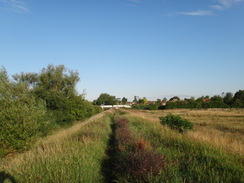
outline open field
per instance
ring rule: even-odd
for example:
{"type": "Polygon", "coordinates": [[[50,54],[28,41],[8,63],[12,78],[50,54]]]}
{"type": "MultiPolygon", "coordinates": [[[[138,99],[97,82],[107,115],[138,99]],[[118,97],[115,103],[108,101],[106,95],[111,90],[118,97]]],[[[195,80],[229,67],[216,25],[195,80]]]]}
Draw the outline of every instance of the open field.
{"type": "Polygon", "coordinates": [[[169,113],[175,114],[188,119],[193,122],[195,126],[194,130],[187,133],[186,135],[190,138],[216,146],[230,152],[239,154],[244,156],[244,110],[240,109],[231,110],[231,109],[222,109],[214,110],[216,109],[208,110],[197,110],[179,109],[177,110],[173,110],[151,111],[147,111],[129,110],[130,113],[141,118],[160,123],[159,122],[159,117],[165,116],[169,113]]]}
{"type": "Polygon", "coordinates": [[[103,182],[203,182],[244,182],[244,160],[243,156],[244,136],[244,110],[174,110],[152,111],[124,110],[109,111],[98,115],[85,122],[78,123],[74,126],[68,129],[62,130],[51,136],[39,140],[33,148],[25,153],[13,155],[1,160],[0,167],[0,181],[9,182],[103,182]],[[167,115],[169,113],[176,114],[188,119],[195,124],[194,129],[183,134],[169,128],[160,124],[159,117],[167,115]]]}

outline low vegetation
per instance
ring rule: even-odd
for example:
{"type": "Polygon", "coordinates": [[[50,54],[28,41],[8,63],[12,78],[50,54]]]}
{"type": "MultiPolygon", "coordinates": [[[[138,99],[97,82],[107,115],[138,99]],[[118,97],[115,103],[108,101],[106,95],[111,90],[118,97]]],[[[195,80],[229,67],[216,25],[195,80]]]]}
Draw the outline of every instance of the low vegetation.
{"type": "Polygon", "coordinates": [[[101,118],[101,115],[90,120],[83,123],[76,124],[75,126],[61,131],[56,134],[45,138],[38,142],[34,148],[20,155],[16,155],[12,158],[10,157],[3,159],[0,165],[0,171],[2,175],[0,178],[0,183],[9,180],[11,178],[16,182],[30,183],[35,182],[67,182],[65,183],[74,182],[104,182],[104,177],[101,172],[103,159],[104,159],[106,155],[105,153],[111,131],[110,125],[111,123],[111,119],[108,114],[101,118]]]}
{"type": "Polygon", "coordinates": [[[228,149],[223,149],[218,146],[214,146],[213,144],[204,143],[201,141],[197,140],[187,133],[185,134],[178,133],[169,129],[170,128],[165,127],[160,124],[159,120],[149,120],[147,114],[147,119],[143,119],[139,117],[135,117],[134,113],[130,111],[132,114],[127,117],[132,124],[132,126],[137,133],[137,135],[143,137],[150,142],[153,148],[158,152],[163,155],[168,161],[168,167],[165,174],[162,176],[157,178],[158,182],[243,182],[243,169],[244,171],[243,156],[238,153],[233,154],[233,153],[228,151],[228,149]]]}
{"type": "Polygon", "coordinates": [[[193,129],[194,124],[188,120],[177,115],[174,115],[170,113],[168,115],[164,117],[160,117],[160,121],[163,125],[167,125],[173,129],[175,129],[182,133],[188,130],[193,129]]]}
{"type": "Polygon", "coordinates": [[[120,117],[115,119],[115,123],[116,127],[115,134],[116,145],[115,150],[116,156],[112,160],[113,165],[112,167],[113,171],[112,171],[115,176],[117,181],[122,182],[146,182],[153,181],[153,177],[159,175],[166,167],[166,162],[164,157],[156,152],[152,150],[150,143],[142,138],[136,139],[134,134],[130,132],[129,124],[129,120],[126,118],[122,118],[120,117]]]}
{"type": "Polygon", "coordinates": [[[63,65],[57,66],[50,65],[46,69],[44,67],[40,73],[25,73],[17,74],[10,78],[4,68],[0,69],[0,104],[1,108],[0,113],[0,158],[5,156],[10,153],[19,152],[29,149],[34,144],[38,138],[43,137],[50,133],[51,131],[59,129],[59,128],[71,126],[76,121],[84,120],[102,111],[101,107],[92,105],[91,103],[85,100],[83,96],[78,94],[75,88],[79,78],[78,73],[67,69],[63,65]]]}
{"type": "Polygon", "coordinates": [[[109,110],[89,119],[89,121],[80,122],[67,129],[60,129],[58,133],[42,138],[28,152],[17,154],[10,154],[0,161],[0,182],[8,181],[17,182],[146,182],[150,183],[171,182],[232,182],[239,183],[244,182],[243,135],[244,125],[243,127],[244,117],[243,110],[188,110],[183,110],[150,111],[126,110],[109,110]],[[159,118],[163,119],[168,117],[183,119],[194,123],[194,128],[186,133],[180,133],[167,125],[162,125],[159,118]]]}

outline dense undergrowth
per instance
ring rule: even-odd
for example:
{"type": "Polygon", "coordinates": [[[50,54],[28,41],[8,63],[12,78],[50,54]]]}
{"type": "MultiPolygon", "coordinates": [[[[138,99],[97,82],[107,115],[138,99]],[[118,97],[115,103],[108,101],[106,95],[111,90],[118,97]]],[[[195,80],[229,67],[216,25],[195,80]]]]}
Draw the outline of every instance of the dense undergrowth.
{"type": "Polygon", "coordinates": [[[67,183],[82,182],[92,183],[97,182],[104,182],[104,177],[101,171],[102,167],[102,163],[106,155],[105,154],[111,130],[110,126],[111,122],[111,119],[108,115],[84,126],[78,131],[75,129],[70,130],[65,136],[60,134],[54,135],[50,139],[48,138],[37,146],[29,151],[19,155],[12,159],[6,159],[1,162],[0,167],[0,182],[7,181],[11,178],[17,182],[24,183],[44,182],[43,183],[51,182],[49,183],[63,182],[67,183]]]}
{"type": "Polygon", "coordinates": [[[92,103],[85,100],[82,94],[80,96],[76,90],[76,85],[79,80],[78,73],[67,69],[62,65],[58,66],[49,65],[47,68],[43,68],[40,73],[23,73],[14,75],[11,79],[4,68],[0,69],[0,158],[16,152],[21,152],[30,148],[40,137],[44,137],[52,131],[60,128],[72,126],[75,121],[79,121],[84,120],[102,111],[101,107],[92,105],[92,103]]]}

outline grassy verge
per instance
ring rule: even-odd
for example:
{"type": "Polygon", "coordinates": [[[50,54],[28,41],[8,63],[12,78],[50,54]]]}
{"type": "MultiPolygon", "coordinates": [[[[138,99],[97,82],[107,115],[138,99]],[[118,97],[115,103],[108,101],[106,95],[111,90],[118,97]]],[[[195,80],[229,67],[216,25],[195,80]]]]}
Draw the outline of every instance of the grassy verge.
{"type": "Polygon", "coordinates": [[[14,180],[17,182],[44,182],[42,183],[51,182],[92,182],[101,182],[104,180],[101,169],[102,161],[106,155],[105,152],[111,131],[110,124],[111,118],[107,115],[102,118],[88,123],[78,130],[76,130],[77,126],[68,132],[68,133],[64,131],[52,136],[44,141],[40,141],[35,148],[12,159],[6,159],[1,163],[0,168],[1,175],[0,182],[6,179],[14,180]]]}
{"type": "Polygon", "coordinates": [[[179,109],[177,110],[173,110],[151,111],[138,111],[128,110],[133,116],[137,116],[146,120],[152,121],[158,123],[160,122],[159,117],[164,116],[170,113],[174,115],[178,115],[191,121],[194,123],[194,130],[187,133],[186,136],[199,142],[208,144],[222,149],[222,150],[232,154],[235,154],[244,156],[244,109],[223,109],[213,110],[215,109],[207,110],[197,110],[179,109]]]}
{"type": "Polygon", "coordinates": [[[244,182],[243,174],[244,170],[243,162],[244,158],[240,155],[228,153],[217,146],[216,147],[207,143],[201,142],[189,137],[189,135],[185,134],[179,134],[179,133],[161,125],[157,122],[146,119],[139,118],[132,115],[126,115],[126,118],[129,119],[131,126],[134,131],[134,134],[137,134],[139,138],[140,136],[149,141],[155,150],[165,156],[168,160],[168,168],[166,171],[166,173],[159,177],[153,182],[244,182]]]}

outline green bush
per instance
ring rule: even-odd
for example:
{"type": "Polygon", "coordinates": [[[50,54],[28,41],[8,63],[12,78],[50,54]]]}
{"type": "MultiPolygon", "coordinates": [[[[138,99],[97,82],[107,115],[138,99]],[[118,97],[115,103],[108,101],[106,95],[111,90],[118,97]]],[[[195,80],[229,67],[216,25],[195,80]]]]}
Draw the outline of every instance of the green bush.
{"type": "Polygon", "coordinates": [[[0,113],[0,156],[13,151],[20,151],[29,147],[38,137],[46,135],[50,130],[50,129],[54,128],[54,123],[50,120],[50,116],[46,109],[46,105],[44,101],[36,98],[30,94],[29,90],[25,83],[17,83],[10,81],[7,75],[7,73],[4,69],[0,71],[0,104],[1,108],[0,113]]]}
{"type": "Polygon", "coordinates": [[[174,115],[170,113],[168,115],[164,117],[160,117],[161,124],[170,126],[173,129],[175,129],[182,133],[190,129],[193,129],[194,124],[188,120],[177,115],[174,115]]]}

